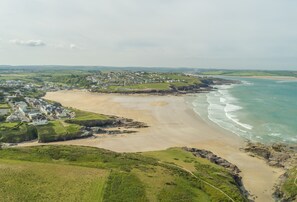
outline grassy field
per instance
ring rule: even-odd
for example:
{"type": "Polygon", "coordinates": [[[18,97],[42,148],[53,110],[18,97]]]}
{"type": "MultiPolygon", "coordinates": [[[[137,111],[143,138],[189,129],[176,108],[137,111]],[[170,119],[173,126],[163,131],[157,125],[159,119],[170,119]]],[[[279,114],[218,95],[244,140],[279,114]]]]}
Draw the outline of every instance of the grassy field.
{"type": "Polygon", "coordinates": [[[75,109],[70,109],[75,112],[75,118],[73,120],[81,121],[92,120],[106,120],[110,118],[109,116],[104,115],[96,113],[88,112],[75,109]]]}
{"type": "Polygon", "coordinates": [[[38,138],[40,142],[51,142],[53,141],[74,139],[77,137],[80,137],[81,133],[81,128],[83,127],[79,125],[66,123],[62,120],[56,120],[50,122],[46,125],[37,126],[36,129],[37,127],[38,138]]]}
{"type": "Polygon", "coordinates": [[[228,171],[209,162],[203,159],[193,157],[190,153],[178,148],[157,152],[121,154],[97,148],[73,146],[48,146],[29,147],[23,148],[10,148],[0,150],[0,177],[1,181],[0,190],[0,201],[43,201],[133,201],[230,201],[230,199],[215,189],[209,187],[199,178],[203,178],[208,182],[212,183],[214,179],[209,178],[210,174],[213,178],[220,178],[216,185],[221,187],[235,201],[246,201],[234,183],[230,183],[230,179],[226,177],[226,182],[223,176],[228,176],[228,171]],[[186,170],[188,169],[194,172],[194,176],[186,170]],[[228,190],[222,185],[229,186],[228,190]]]}
{"type": "Polygon", "coordinates": [[[41,163],[21,161],[4,160],[0,160],[0,177],[1,181],[0,186],[0,201],[70,201],[98,201],[98,199],[102,198],[104,185],[108,175],[109,175],[109,171],[105,170],[75,166],[41,163]]]}
{"type": "Polygon", "coordinates": [[[148,201],[145,191],[145,187],[143,183],[140,181],[138,177],[131,173],[122,172],[116,171],[112,171],[108,178],[103,198],[105,199],[103,200],[107,202],[114,201],[118,201],[137,202],[141,201],[142,202],[148,201]]]}
{"type": "Polygon", "coordinates": [[[109,124],[112,122],[113,118],[109,116],[95,113],[83,111],[71,108],[71,110],[75,112],[75,118],[71,119],[65,120],[66,123],[75,124],[76,124],[89,127],[102,126],[108,124],[109,124]]]}

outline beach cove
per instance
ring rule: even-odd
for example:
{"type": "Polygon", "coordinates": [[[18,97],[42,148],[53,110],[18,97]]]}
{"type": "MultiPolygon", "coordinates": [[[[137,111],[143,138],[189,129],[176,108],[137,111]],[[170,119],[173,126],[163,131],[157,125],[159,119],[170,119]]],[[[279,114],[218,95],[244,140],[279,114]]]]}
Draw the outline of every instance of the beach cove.
{"type": "MultiPolygon", "coordinates": [[[[185,146],[209,150],[221,157],[238,166],[241,171],[242,180],[245,187],[250,194],[254,196],[256,201],[273,201],[272,195],[274,186],[277,182],[279,177],[284,171],[280,169],[268,166],[263,160],[253,157],[241,150],[245,145],[245,141],[236,135],[220,128],[214,124],[206,122],[199,117],[187,103],[189,96],[163,96],[141,95],[98,94],[80,91],[59,91],[46,93],[45,99],[56,101],[65,106],[87,111],[129,118],[146,123],[150,126],[147,128],[138,129],[138,133],[124,135],[82,139],[60,142],[50,143],[55,144],[82,145],[97,147],[107,149],[118,152],[138,152],[162,150],[171,147],[181,147],[185,146]]],[[[25,146],[36,145],[36,142],[22,144],[25,146]]]]}

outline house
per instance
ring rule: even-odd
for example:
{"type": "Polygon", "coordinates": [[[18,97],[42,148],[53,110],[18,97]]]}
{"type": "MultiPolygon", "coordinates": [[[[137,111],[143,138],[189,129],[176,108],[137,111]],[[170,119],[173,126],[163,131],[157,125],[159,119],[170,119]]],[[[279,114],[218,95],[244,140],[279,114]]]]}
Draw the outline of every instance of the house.
{"type": "Polygon", "coordinates": [[[43,115],[39,112],[35,112],[37,111],[33,112],[35,111],[31,112],[30,112],[26,115],[28,116],[30,120],[34,120],[40,118],[38,117],[43,117],[43,115]]]}
{"type": "Polygon", "coordinates": [[[22,101],[20,102],[16,102],[15,105],[18,110],[24,115],[26,115],[27,111],[28,113],[27,107],[28,107],[27,103],[26,103],[22,101]]]}
{"type": "Polygon", "coordinates": [[[55,108],[53,105],[41,105],[40,108],[41,112],[42,112],[47,115],[49,115],[53,113],[55,108]]]}
{"type": "Polygon", "coordinates": [[[21,118],[15,114],[12,114],[6,118],[6,121],[9,122],[16,122],[21,121],[21,118]]]}
{"type": "Polygon", "coordinates": [[[38,125],[36,126],[40,125],[44,125],[48,124],[48,121],[45,119],[35,119],[37,120],[33,120],[32,123],[34,125],[38,125]]]}

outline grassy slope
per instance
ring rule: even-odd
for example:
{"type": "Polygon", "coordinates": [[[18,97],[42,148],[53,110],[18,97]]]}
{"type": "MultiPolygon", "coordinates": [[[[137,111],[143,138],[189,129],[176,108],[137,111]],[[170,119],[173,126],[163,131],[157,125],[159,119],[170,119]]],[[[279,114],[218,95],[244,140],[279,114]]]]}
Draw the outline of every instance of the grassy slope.
{"type": "MultiPolygon", "coordinates": [[[[171,149],[166,151],[145,153],[141,154],[121,154],[101,149],[87,147],[69,146],[51,146],[47,146],[20,148],[13,148],[0,150],[0,169],[5,169],[0,173],[0,177],[5,185],[6,189],[0,189],[4,194],[0,194],[0,201],[7,199],[11,201],[16,201],[20,198],[29,199],[26,201],[56,201],[54,197],[59,197],[65,200],[61,201],[74,201],[74,197],[91,197],[89,198],[75,198],[76,201],[212,201],[230,201],[226,197],[214,189],[206,188],[201,181],[195,178],[185,171],[172,164],[173,163],[194,171],[201,168],[206,164],[211,171],[214,171],[213,177],[226,173],[225,170],[214,165],[205,160],[193,157],[190,153],[185,152],[180,149],[171,149]],[[25,187],[15,193],[14,190],[21,186],[25,187]],[[204,163],[196,165],[196,161],[204,163]]],[[[226,183],[231,188],[225,190],[230,196],[235,197],[236,201],[244,201],[239,192],[233,184],[229,184],[228,178],[226,183]]],[[[200,178],[204,173],[199,173],[200,178]]],[[[225,183],[223,179],[219,183],[225,183]]],[[[205,179],[211,181],[206,176],[205,179]]]]}
{"type": "Polygon", "coordinates": [[[55,120],[57,121],[52,121],[46,125],[38,126],[37,127],[38,139],[43,142],[48,142],[52,141],[63,140],[72,139],[78,135],[79,135],[80,131],[82,127],[78,125],[74,124],[65,123],[64,121],[60,120],[55,120]]]}
{"type": "Polygon", "coordinates": [[[0,160],[0,177],[1,181],[0,186],[0,201],[76,201],[95,201],[103,196],[103,186],[108,175],[108,171],[98,169],[54,164],[6,160],[0,160]]]}
{"type": "Polygon", "coordinates": [[[113,120],[114,118],[110,116],[89,112],[79,110],[75,109],[70,109],[76,113],[75,118],[71,119],[65,120],[65,122],[73,124],[76,124],[84,126],[91,127],[102,126],[110,124],[113,120]]]}
{"type": "MultiPolygon", "coordinates": [[[[228,171],[221,167],[211,163],[207,160],[200,158],[194,157],[191,153],[184,151],[179,148],[172,148],[164,151],[154,152],[150,152],[144,153],[144,155],[157,158],[165,162],[169,162],[184,168],[192,172],[200,179],[204,180],[220,189],[226,193],[234,199],[241,200],[241,196],[238,189],[234,184],[234,180],[228,171]]],[[[212,196],[212,199],[218,200],[222,200],[225,196],[221,193],[219,193],[214,189],[208,185],[202,183],[203,188],[206,193],[212,196]]]]}
{"type": "Polygon", "coordinates": [[[284,194],[284,198],[288,199],[292,199],[297,197],[297,167],[295,167],[288,171],[288,177],[287,179],[281,187],[281,190],[284,194]]]}
{"type": "Polygon", "coordinates": [[[16,143],[24,141],[32,140],[37,138],[37,133],[35,127],[29,125],[25,123],[0,123],[0,142],[5,142],[16,143]]]}

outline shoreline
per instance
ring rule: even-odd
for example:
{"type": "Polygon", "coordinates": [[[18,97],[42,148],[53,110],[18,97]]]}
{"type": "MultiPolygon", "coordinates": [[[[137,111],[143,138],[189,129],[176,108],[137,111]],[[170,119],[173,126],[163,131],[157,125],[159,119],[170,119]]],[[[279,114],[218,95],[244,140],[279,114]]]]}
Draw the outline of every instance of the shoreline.
{"type": "MultiPolygon", "coordinates": [[[[73,107],[82,110],[128,118],[146,123],[151,127],[145,128],[137,129],[137,133],[124,135],[92,138],[72,140],[63,142],[55,142],[49,144],[54,144],[83,145],[103,148],[118,152],[140,152],[162,150],[172,147],[193,147],[201,149],[206,149],[236,165],[241,171],[242,180],[246,190],[256,197],[255,201],[272,201],[272,190],[279,177],[284,171],[281,169],[268,166],[263,160],[253,157],[241,150],[245,145],[245,141],[238,136],[226,130],[205,121],[197,114],[196,114],[186,102],[186,96],[173,96],[167,95],[163,96],[147,95],[129,95],[101,94],[78,91],[60,91],[47,93],[45,99],[56,101],[67,107],[73,107]]],[[[29,142],[18,145],[25,146],[42,145],[35,142],[29,142]]]]}

